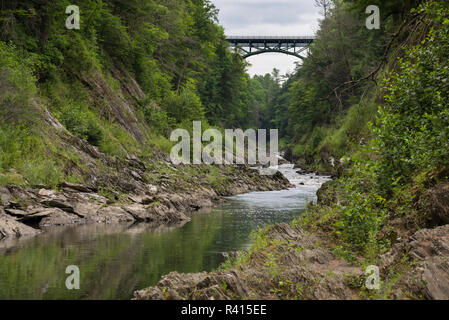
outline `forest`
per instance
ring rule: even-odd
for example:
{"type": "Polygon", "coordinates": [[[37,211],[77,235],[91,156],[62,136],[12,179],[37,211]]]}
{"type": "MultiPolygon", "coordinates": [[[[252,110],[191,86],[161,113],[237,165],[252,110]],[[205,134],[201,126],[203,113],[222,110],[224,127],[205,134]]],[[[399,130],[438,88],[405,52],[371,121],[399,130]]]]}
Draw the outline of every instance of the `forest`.
{"type": "Polygon", "coordinates": [[[0,119],[1,123],[0,145],[3,151],[0,158],[2,185],[15,178],[5,173],[12,167],[28,179],[41,180],[45,183],[56,183],[58,173],[56,167],[63,169],[65,165],[56,152],[49,156],[46,138],[42,126],[37,125],[39,112],[36,101],[32,101],[36,96],[69,132],[87,141],[109,155],[120,156],[151,145],[167,151],[169,131],[179,127],[191,127],[191,120],[204,120],[204,126],[235,127],[250,127],[254,122],[250,78],[245,72],[245,63],[240,56],[229,50],[222,27],[217,24],[217,10],[210,1],[139,1],[79,1],[82,28],[76,32],[65,28],[67,1],[50,1],[9,1],[1,3],[1,54],[2,78],[0,119]],[[146,127],[142,134],[132,136],[97,99],[92,98],[86,79],[100,78],[113,90],[118,91],[119,84],[113,73],[119,71],[130,81],[137,81],[143,93],[132,97],[137,106],[138,122],[146,127]],[[38,172],[32,161],[39,161],[39,156],[52,162],[38,172]]]}
{"type": "MultiPolygon", "coordinates": [[[[316,0],[321,12],[316,38],[292,73],[281,75],[276,68],[271,74],[249,76],[247,62],[235,51],[230,49],[223,28],[218,20],[218,10],[211,0],[78,0],[81,11],[81,30],[70,30],[65,27],[70,0],[12,0],[0,2],[0,187],[13,187],[62,190],[61,183],[86,185],[93,190],[99,189],[108,200],[122,201],[130,187],[123,177],[133,177],[145,184],[172,182],[170,192],[200,190],[199,186],[210,186],[217,196],[229,195],[228,186],[238,191],[256,191],[249,187],[251,181],[266,191],[288,184],[279,177],[268,189],[266,181],[233,168],[173,167],[165,162],[173,144],[169,139],[171,131],[177,128],[192,129],[192,121],[202,121],[202,129],[249,128],[278,129],[283,156],[302,172],[311,171],[333,177],[318,192],[318,204],[310,204],[303,215],[289,224],[290,228],[298,228],[327,239],[326,248],[336,257],[359,267],[375,264],[389,254],[396,256],[384,273],[385,289],[375,293],[360,286],[360,279],[354,276],[346,287],[356,290],[359,298],[435,298],[419,284],[410,289],[408,282],[417,269],[403,242],[416,236],[422,230],[435,230],[449,223],[448,197],[449,161],[449,2],[445,0],[316,0]],[[375,31],[365,28],[367,5],[378,5],[381,9],[381,28],[375,31]],[[245,176],[245,188],[235,184],[245,176]]],[[[224,272],[232,268],[251,268],[262,255],[264,272],[270,276],[266,289],[279,298],[316,298],[309,282],[309,292],[294,274],[280,279],[282,267],[277,264],[291,248],[299,255],[305,249],[268,236],[280,226],[262,228],[253,234],[253,247],[221,265],[224,272]]],[[[224,284],[223,295],[229,298],[243,298],[238,294],[228,295],[224,284]]],[[[150,198],[139,202],[152,201],[156,207],[163,200],[150,198]]],[[[438,264],[436,268],[444,273],[444,264],[438,264]]],[[[443,291],[449,296],[449,285],[443,291]]]]}

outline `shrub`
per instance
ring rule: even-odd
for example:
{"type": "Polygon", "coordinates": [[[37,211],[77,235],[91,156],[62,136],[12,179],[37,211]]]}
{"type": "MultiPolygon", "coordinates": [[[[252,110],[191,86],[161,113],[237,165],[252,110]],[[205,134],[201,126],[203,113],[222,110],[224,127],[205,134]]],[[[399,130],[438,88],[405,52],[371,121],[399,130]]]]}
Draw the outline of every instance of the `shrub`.
{"type": "Polygon", "coordinates": [[[204,109],[198,96],[195,92],[191,87],[187,87],[178,92],[170,92],[164,100],[163,104],[164,108],[168,115],[170,117],[176,120],[177,124],[178,123],[185,121],[201,120],[204,119],[204,109]]]}
{"type": "Polygon", "coordinates": [[[52,160],[40,160],[38,161],[27,161],[23,164],[23,168],[21,169],[23,176],[27,182],[31,185],[37,185],[42,184],[46,186],[52,187],[56,187],[61,180],[64,176],[59,166],[52,160]]]}
{"type": "Polygon", "coordinates": [[[58,117],[61,122],[66,128],[69,131],[80,138],[87,140],[91,144],[98,146],[103,138],[103,131],[98,123],[99,121],[96,115],[91,111],[87,109],[87,107],[72,102],[64,105],[59,112],[57,112],[58,117]]]}
{"type": "Polygon", "coordinates": [[[445,1],[428,2],[419,10],[427,14],[426,20],[434,25],[425,41],[407,51],[405,57],[399,61],[399,70],[391,74],[384,84],[384,88],[387,92],[385,106],[379,109],[379,114],[376,124],[372,129],[376,137],[374,146],[374,150],[379,158],[377,165],[377,179],[380,189],[387,193],[391,192],[395,182],[403,185],[409,181],[416,171],[436,167],[448,167],[449,148],[449,66],[447,62],[449,58],[449,3],[445,1]]]}
{"type": "Polygon", "coordinates": [[[31,103],[31,98],[36,92],[35,79],[32,74],[32,64],[31,59],[23,57],[14,45],[0,42],[0,121],[5,122],[23,122],[21,123],[29,122],[36,118],[36,110],[31,103]]]}

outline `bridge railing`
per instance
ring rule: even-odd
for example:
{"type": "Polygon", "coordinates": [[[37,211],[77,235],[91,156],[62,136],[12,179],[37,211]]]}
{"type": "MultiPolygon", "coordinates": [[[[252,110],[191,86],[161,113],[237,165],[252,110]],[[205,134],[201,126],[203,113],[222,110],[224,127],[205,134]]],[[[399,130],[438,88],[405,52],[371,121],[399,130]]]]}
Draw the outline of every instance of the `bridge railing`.
{"type": "Polygon", "coordinates": [[[230,36],[226,38],[228,39],[226,40],[314,40],[316,36],[230,36]]]}

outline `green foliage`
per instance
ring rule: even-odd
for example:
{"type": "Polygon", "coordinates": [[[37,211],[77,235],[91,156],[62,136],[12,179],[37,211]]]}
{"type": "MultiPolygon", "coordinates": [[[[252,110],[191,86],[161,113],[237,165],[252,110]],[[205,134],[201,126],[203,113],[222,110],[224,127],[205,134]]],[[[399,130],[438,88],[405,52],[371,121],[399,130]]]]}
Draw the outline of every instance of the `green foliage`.
{"type": "Polygon", "coordinates": [[[398,184],[403,185],[408,183],[417,170],[423,170],[436,167],[443,167],[447,168],[449,152],[449,85],[449,67],[447,63],[449,56],[449,6],[447,2],[437,1],[425,4],[419,11],[426,13],[426,20],[434,26],[424,42],[409,49],[400,61],[398,71],[392,73],[384,83],[384,87],[387,93],[385,104],[380,110],[376,123],[372,128],[376,138],[373,145],[374,151],[379,158],[376,164],[377,180],[381,190],[388,193],[392,191],[392,186],[398,184]]]}
{"type": "Polygon", "coordinates": [[[168,154],[170,153],[170,151],[174,144],[169,140],[163,136],[157,135],[159,136],[153,137],[151,138],[149,142],[150,146],[151,146],[156,149],[161,150],[168,154]]]}
{"type": "MultiPolygon", "coordinates": [[[[96,145],[102,144],[102,134],[98,110],[93,110],[92,101],[81,101],[57,90],[47,89],[55,86],[60,88],[74,82],[83,81],[100,73],[117,92],[119,87],[109,75],[111,69],[121,69],[137,80],[146,95],[146,104],[159,106],[159,110],[141,110],[147,123],[158,133],[165,134],[173,127],[192,120],[205,120],[204,113],[214,122],[218,119],[230,119],[229,125],[249,124],[245,64],[239,56],[230,52],[222,28],[217,25],[218,10],[209,0],[185,1],[181,0],[167,1],[158,0],[144,1],[135,0],[125,1],[104,1],[82,0],[77,3],[82,13],[80,30],[68,30],[64,27],[66,16],[61,14],[70,3],[66,0],[52,2],[45,6],[20,0],[15,0],[4,5],[0,21],[2,31],[0,40],[13,41],[19,48],[25,58],[31,61],[36,79],[20,82],[33,84],[37,80],[52,107],[60,121],[74,134],[96,145]]],[[[11,49],[8,56],[2,44],[2,59],[17,56],[17,50],[11,49]]],[[[6,73],[5,77],[19,75],[6,73]]],[[[82,92],[86,88],[75,87],[82,92]]],[[[121,83],[127,79],[118,79],[121,83]]]]}
{"type": "MultiPolygon", "coordinates": [[[[445,1],[430,1],[416,10],[425,16],[423,23],[432,26],[425,40],[417,45],[410,46],[399,61],[397,69],[388,75],[382,86],[386,94],[384,104],[379,108],[375,124],[369,124],[372,139],[366,147],[358,147],[354,149],[359,156],[352,158],[355,164],[338,183],[345,188],[337,191],[339,200],[329,208],[319,208],[315,210],[317,217],[309,216],[304,219],[316,226],[325,225],[332,230],[337,242],[335,252],[341,256],[350,259],[348,252],[355,249],[364,254],[366,258],[373,260],[396,240],[384,236],[393,228],[389,224],[391,219],[399,217],[407,221],[409,229],[420,227],[414,196],[416,189],[421,190],[427,188],[426,183],[432,171],[447,172],[448,167],[449,119],[448,115],[449,87],[449,68],[447,64],[449,56],[449,4],[445,1]],[[416,226],[410,227],[410,221],[414,221],[416,226]]],[[[338,150],[339,136],[343,136],[345,142],[351,142],[351,136],[357,137],[366,130],[364,125],[372,116],[374,108],[361,109],[361,105],[354,105],[348,112],[338,130],[325,138],[324,144],[338,150]]]]}
{"type": "Polygon", "coordinates": [[[0,185],[5,185],[10,183],[22,185],[26,183],[30,185],[35,185],[42,184],[54,187],[64,178],[61,168],[54,160],[46,159],[51,152],[43,142],[43,136],[26,128],[10,125],[0,125],[0,185]]]}
{"type": "Polygon", "coordinates": [[[172,118],[178,123],[185,122],[190,123],[194,120],[202,120],[204,117],[204,113],[202,104],[200,98],[197,96],[192,87],[185,87],[179,92],[170,92],[165,98],[163,102],[166,111],[168,116],[172,118]]]}
{"type": "Polygon", "coordinates": [[[79,137],[86,140],[91,144],[97,146],[99,145],[103,138],[103,132],[101,128],[97,123],[98,119],[91,111],[85,109],[84,110],[82,106],[71,103],[67,103],[61,107],[61,110],[57,113],[61,122],[70,132],[79,137]]]}
{"type": "Polygon", "coordinates": [[[365,139],[369,134],[367,125],[375,116],[377,108],[373,102],[368,104],[358,104],[351,106],[341,119],[337,119],[337,128],[333,128],[323,132],[322,136],[310,140],[313,154],[324,148],[329,149],[331,153],[338,158],[351,154],[359,149],[361,139],[365,139]]]}
{"type": "Polygon", "coordinates": [[[344,241],[359,248],[363,249],[376,244],[376,237],[385,219],[386,213],[384,206],[386,200],[375,194],[377,193],[357,190],[359,186],[354,184],[354,180],[347,181],[347,188],[345,196],[347,200],[344,205],[339,206],[337,209],[340,213],[335,225],[341,231],[338,231],[344,241]]]}
{"type": "Polygon", "coordinates": [[[31,160],[24,163],[21,170],[25,179],[28,183],[28,184],[33,186],[42,184],[46,186],[53,187],[55,188],[64,178],[64,174],[62,172],[60,167],[52,160],[35,161],[31,160]]]}
{"type": "Polygon", "coordinates": [[[206,117],[210,120],[211,124],[229,128],[246,128],[254,125],[255,121],[254,112],[255,107],[250,99],[253,95],[252,89],[250,85],[250,80],[245,71],[246,64],[238,54],[232,53],[228,50],[228,45],[221,35],[220,41],[215,51],[211,68],[204,73],[198,87],[199,94],[204,104],[206,117]]]}
{"type": "Polygon", "coordinates": [[[35,79],[32,74],[31,68],[32,62],[29,57],[24,57],[16,47],[12,44],[7,44],[0,41],[0,122],[10,123],[9,122],[19,123],[31,122],[36,115],[36,111],[31,102],[31,98],[36,92],[35,79]]]}
{"type": "Polygon", "coordinates": [[[213,166],[209,166],[209,170],[208,181],[215,190],[219,190],[224,189],[225,185],[224,185],[227,180],[226,177],[222,176],[220,171],[217,167],[213,166]]]}
{"type": "MultiPolygon", "coordinates": [[[[333,90],[349,81],[360,79],[370,73],[379,63],[384,51],[384,44],[388,42],[387,33],[395,29],[395,24],[381,30],[368,30],[364,28],[366,16],[355,10],[345,1],[335,1],[335,4],[326,17],[321,20],[316,40],[311,45],[307,56],[293,74],[289,75],[270,103],[269,111],[264,114],[265,122],[270,121],[271,127],[278,128],[287,145],[291,147],[296,158],[301,158],[301,165],[310,165],[321,166],[328,162],[329,157],[341,157],[353,151],[361,138],[367,136],[366,123],[373,118],[372,94],[365,94],[374,88],[368,82],[361,82],[356,86],[343,86],[337,91],[333,90]]],[[[382,23],[392,20],[386,16],[382,23]]]]}
{"type": "Polygon", "coordinates": [[[3,172],[10,168],[20,161],[24,153],[32,152],[36,143],[39,143],[38,139],[33,135],[26,129],[15,127],[11,125],[2,125],[0,128],[0,167],[3,172]]]}

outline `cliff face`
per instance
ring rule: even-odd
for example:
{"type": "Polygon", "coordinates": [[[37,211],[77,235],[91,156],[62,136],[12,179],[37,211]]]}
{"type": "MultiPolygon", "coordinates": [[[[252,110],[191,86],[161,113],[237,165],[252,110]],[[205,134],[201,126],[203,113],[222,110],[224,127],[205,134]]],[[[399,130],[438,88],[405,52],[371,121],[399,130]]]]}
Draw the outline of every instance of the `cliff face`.
{"type": "MultiPolygon", "coordinates": [[[[45,138],[74,159],[66,162],[65,173],[83,178],[80,183],[61,181],[55,189],[44,184],[17,186],[11,184],[0,188],[0,238],[11,236],[26,236],[36,234],[49,227],[73,224],[94,223],[144,222],[154,224],[169,224],[190,220],[185,214],[221,202],[221,195],[230,195],[252,191],[275,190],[288,187],[290,182],[281,175],[271,177],[259,175],[258,171],[243,166],[219,167],[182,165],[175,167],[170,163],[167,154],[158,149],[152,155],[142,156],[128,153],[123,157],[115,157],[108,155],[95,146],[69,132],[44,105],[39,105],[40,113],[45,138]]],[[[105,117],[117,123],[144,148],[149,129],[137,114],[135,100],[142,96],[142,91],[134,79],[115,68],[114,73],[121,84],[120,91],[112,90],[100,76],[82,78],[94,103],[100,104],[105,117]]],[[[118,143],[117,148],[123,147],[118,143]]]]}
{"type": "MultiPolygon", "coordinates": [[[[158,166],[159,161],[165,161],[172,144],[167,138],[172,130],[180,127],[191,128],[192,120],[202,121],[205,128],[212,125],[234,127],[247,127],[252,126],[250,104],[247,100],[246,74],[243,59],[229,50],[223,30],[217,23],[217,9],[208,1],[113,1],[93,2],[89,0],[80,0],[74,7],[67,1],[37,1],[14,0],[2,3],[0,15],[0,151],[0,185],[42,186],[54,188],[62,182],[80,183],[99,190],[112,188],[125,193],[144,187],[131,181],[125,167],[131,167],[129,158],[136,157],[150,166],[158,166]],[[71,7],[81,22],[79,28],[73,26],[67,13],[71,7]]],[[[149,177],[143,176],[143,181],[148,182],[149,177]]]]}
{"type": "Polygon", "coordinates": [[[36,234],[49,227],[73,224],[94,223],[142,222],[154,224],[170,224],[190,220],[185,214],[221,202],[221,196],[253,191],[276,190],[288,187],[290,182],[281,175],[271,177],[259,175],[258,171],[244,166],[206,166],[172,165],[166,151],[154,144],[152,140],[164,139],[154,135],[152,130],[139,112],[139,102],[146,97],[137,81],[124,69],[113,66],[108,71],[108,81],[101,72],[82,73],[73,81],[78,84],[78,92],[70,92],[71,95],[82,95],[89,105],[89,109],[98,111],[98,124],[102,126],[103,135],[110,135],[108,145],[95,145],[71,132],[57,119],[62,116],[45,102],[54,103],[47,95],[35,93],[28,98],[29,108],[34,109],[39,141],[45,144],[44,156],[54,160],[53,164],[61,171],[55,184],[48,184],[39,180],[29,181],[28,176],[19,169],[10,169],[5,177],[15,176],[20,183],[6,183],[0,190],[0,238],[11,236],[26,236],[36,234]],[[107,130],[110,125],[113,130],[107,130]]]}

